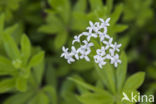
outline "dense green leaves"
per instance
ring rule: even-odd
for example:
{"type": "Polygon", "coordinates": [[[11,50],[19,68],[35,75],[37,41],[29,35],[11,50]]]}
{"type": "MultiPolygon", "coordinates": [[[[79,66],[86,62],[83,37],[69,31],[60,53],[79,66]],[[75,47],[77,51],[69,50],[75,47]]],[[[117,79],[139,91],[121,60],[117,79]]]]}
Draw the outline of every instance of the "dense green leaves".
{"type": "MultiPolygon", "coordinates": [[[[38,54],[34,55],[32,55],[31,50],[32,52],[31,47],[32,47],[29,39],[26,35],[22,35],[20,45],[17,41],[16,43],[13,33],[14,35],[16,33],[15,29],[16,30],[18,25],[16,24],[5,29],[4,29],[2,25],[4,25],[4,17],[3,14],[1,18],[0,16],[1,26],[1,37],[6,54],[3,55],[5,56],[0,56],[0,75],[8,75],[9,79],[7,77],[6,79],[2,80],[0,85],[1,89],[0,93],[4,93],[5,92],[10,91],[10,89],[14,89],[20,91],[25,92],[27,89],[28,84],[31,73],[31,69],[33,68],[35,69],[37,65],[43,65],[37,68],[39,69],[38,71],[34,71],[34,73],[33,73],[36,78],[37,85],[39,85],[40,84],[43,73],[43,69],[44,52],[42,51],[38,51],[38,54]]],[[[1,78],[3,79],[3,77],[1,78]]]]}
{"type": "MultiPolygon", "coordinates": [[[[131,92],[138,93],[138,89],[139,87],[143,88],[145,93],[139,92],[142,94],[154,94],[156,90],[155,75],[156,71],[155,70],[155,47],[156,39],[155,41],[156,28],[154,15],[156,4],[154,0],[131,0],[56,0],[0,0],[0,95],[0,103],[5,104],[122,104],[126,103],[130,104],[130,102],[122,102],[121,100],[123,96],[122,92],[125,92],[131,98],[131,92]],[[108,28],[108,33],[115,40],[122,44],[120,54],[120,58],[123,64],[119,64],[117,69],[110,64],[105,65],[102,70],[92,62],[78,61],[72,64],[68,65],[64,59],[60,58],[62,46],[71,46],[71,42],[74,36],[86,31],[86,27],[89,25],[89,21],[97,22],[101,18],[105,19],[109,17],[111,18],[110,25],[108,28]],[[145,76],[145,71],[147,73],[146,79],[148,83],[141,86],[144,82],[145,76]],[[38,45],[43,48],[37,47],[38,45]],[[144,71],[144,72],[137,72],[139,71],[144,71]],[[129,73],[135,73],[132,75],[129,73]],[[4,96],[3,93],[7,93],[4,96]]],[[[95,47],[100,47],[99,42],[92,40],[90,41],[94,43],[95,47]]],[[[92,56],[92,54],[88,57],[92,56]]]]}
{"type": "Polygon", "coordinates": [[[146,0],[143,2],[140,0],[128,0],[125,2],[124,13],[124,20],[126,21],[130,21],[128,22],[133,21],[135,21],[135,24],[138,26],[143,26],[147,21],[148,23],[148,20],[152,18],[153,14],[153,12],[150,6],[151,6],[152,0],[146,0]],[[135,6],[134,4],[135,2],[135,6]],[[140,6],[141,5],[143,6],[140,6]]]}
{"type": "Polygon", "coordinates": [[[5,93],[13,89],[15,80],[10,78],[9,79],[5,79],[0,81],[0,93],[5,93]]]}

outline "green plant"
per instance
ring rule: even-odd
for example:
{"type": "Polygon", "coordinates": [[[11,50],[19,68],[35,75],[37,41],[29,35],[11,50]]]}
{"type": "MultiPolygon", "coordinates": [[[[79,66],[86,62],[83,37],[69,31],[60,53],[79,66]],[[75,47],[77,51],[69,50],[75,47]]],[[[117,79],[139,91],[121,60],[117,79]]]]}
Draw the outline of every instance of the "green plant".
{"type": "MultiPolygon", "coordinates": [[[[32,51],[32,47],[30,41],[26,35],[24,33],[21,37],[21,39],[20,44],[16,43],[12,35],[17,27],[17,25],[12,26],[5,29],[4,28],[4,15],[1,15],[0,18],[0,25],[1,23],[0,30],[0,37],[2,40],[1,46],[2,44],[3,46],[5,51],[3,55],[0,56],[0,75],[1,75],[3,79],[1,80],[0,85],[0,92],[3,93],[14,90],[25,91],[27,90],[28,83],[30,79],[32,68],[34,68],[34,75],[37,74],[41,74],[42,70],[37,70],[36,67],[42,63],[43,63],[44,57],[44,52],[42,51],[38,51],[38,49],[35,53],[35,50],[34,50],[32,51]],[[8,76],[6,77],[3,78],[3,76],[8,76]],[[35,54],[36,52],[38,54],[35,54]],[[34,51],[34,54],[33,52],[34,51]]],[[[39,79],[34,83],[40,83],[41,78],[37,76],[39,79]]]]}
{"type": "MultiPolygon", "coordinates": [[[[127,60],[126,56],[124,52],[122,52],[120,57],[123,63],[116,69],[114,68],[109,64],[103,67],[103,69],[99,69],[98,66],[95,65],[96,70],[96,74],[100,77],[98,77],[99,79],[95,82],[96,86],[91,85],[85,82],[80,76],[76,75],[73,75],[75,76],[68,78],[72,81],[76,83],[78,91],[79,91],[80,95],[77,95],[76,98],[81,102],[84,104],[96,104],[94,103],[98,102],[98,104],[122,104],[127,102],[122,102],[122,93],[125,92],[126,92],[129,97],[131,97],[130,93],[133,92],[135,92],[136,93],[138,88],[141,86],[144,80],[145,74],[144,72],[138,72],[131,76],[126,79],[127,67],[127,60]]],[[[128,102],[126,103],[130,104],[132,103],[128,102]]]]}

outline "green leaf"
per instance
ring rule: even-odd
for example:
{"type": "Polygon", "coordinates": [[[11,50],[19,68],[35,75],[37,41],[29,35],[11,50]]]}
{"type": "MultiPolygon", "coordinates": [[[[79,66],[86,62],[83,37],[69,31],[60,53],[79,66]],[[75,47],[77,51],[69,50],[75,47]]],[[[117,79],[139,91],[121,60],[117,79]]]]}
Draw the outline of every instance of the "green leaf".
{"type": "Polygon", "coordinates": [[[29,91],[25,93],[19,93],[11,96],[5,100],[3,104],[24,104],[32,97],[34,92],[33,91],[29,91]],[[17,99],[19,100],[14,100],[17,99]]]}
{"type": "Polygon", "coordinates": [[[19,76],[18,78],[17,76],[16,83],[16,87],[19,91],[24,92],[27,90],[27,79],[21,76],[19,76]]]}
{"type": "Polygon", "coordinates": [[[8,56],[12,59],[15,60],[15,59],[19,59],[20,55],[20,53],[18,48],[13,38],[8,34],[4,34],[3,36],[3,40],[4,46],[8,56]]]}
{"type": "Polygon", "coordinates": [[[103,70],[104,69],[101,70],[98,65],[94,66],[96,67],[96,70],[99,77],[107,88],[109,88],[108,81],[106,74],[103,70]]]}
{"type": "Polygon", "coordinates": [[[47,94],[49,98],[50,99],[51,99],[52,104],[57,104],[57,96],[56,89],[55,89],[51,86],[48,85],[43,88],[43,89],[47,94]]]}
{"type": "Polygon", "coordinates": [[[118,24],[114,26],[114,30],[116,34],[117,33],[125,31],[128,27],[129,26],[125,25],[118,24]]]}
{"type": "Polygon", "coordinates": [[[112,8],[113,4],[113,1],[115,0],[107,0],[106,3],[108,13],[111,13],[112,8]]]}
{"type": "Polygon", "coordinates": [[[78,61],[74,63],[73,62],[72,68],[78,71],[84,71],[89,70],[94,67],[93,64],[89,63],[84,60],[80,60],[82,61],[78,61]]]}
{"type": "Polygon", "coordinates": [[[102,0],[89,0],[89,2],[91,6],[91,10],[94,11],[97,9],[100,9],[102,6],[103,5],[102,0]]]}
{"type": "Polygon", "coordinates": [[[55,9],[58,13],[62,19],[63,21],[63,23],[68,24],[70,17],[69,19],[70,15],[70,12],[71,8],[70,1],[68,0],[48,0],[50,5],[51,5],[51,7],[55,9]]]}
{"type": "Polygon", "coordinates": [[[31,54],[31,45],[30,41],[26,35],[23,35],[21,41],[21,52],[24,62],[26,63],[29,58],[31,54]]]}
{"type": "MultiPolygon", "coordinates": [[[[0,17],[0,33],[2,33],[4,28],[5,17],[4,14],[1,14],[0,17]]],[[[0,34],[0,38],[1,36],[3,34],[0,34]]]]}
{"type": "Polygon", "coordinates": [[[109,93],[107,91],[97,88],[84,82],[79,80],[76,78],[69,77],[71,78],[68,79],[74,82],[78,85],[82,86],[87,89],[90,90],[98,92],[102,92],[109,93]]]}
{"type": "Polygon", "coordinates": [[[78,100],[77,101],[76,96],[74,92],[75,88],[75,83],[74,83],[69,80],[65,80],[62,85],[61,90],[61,94],[60,94],[63,99],[64,99],[63,102],[64,103],[65,101],[65,104],[80,104],[78,100]]]}
{"type": "Polygon", "coordinates": [[[50,64],[52,63],[48,64],[46,71],[46,82],[48,85],[52,85],[55,89],[57,86],[57,77],[55,68],[50,64]]]}
{"type": "Polygon", "coordinates": [[[41,92],[40,92],[30,100],[29,99],[28,104],[49,104],[49,100],[47,95],[45,93],[41,92]]]}
{"type": "Polygon", "coordinates": [[[60,49],[66,42],[67,41],[68,33],[66,31],[62,31],[58,34],[57,35],[54,41],[54,46],[56,50],[60,49]]]}
{"type": "Polygon", "coordinates": [[[102,68],[104,69],[100,69],[97,65],[96,67],[97,67],[96,71],[97,71],[102,81],[104,82],[105,86],[107,86],[108,90],[109,88],[111,92],[115,93],[115,89],[116,91],[115,86],[116,88],[115,83],[115,76],[114,78],[115,74],[114,76],[114,71],[113,67],[109,64],[107,64],[102,68]]]}
{"type": "Polygon", "coordinates": [[[29,63],[29,67],[34,67],[39,64],[40,64],[41,60],[42,62],[44,58],[44,52],[42,51],[40,52],[32,57],[32,58],[29,63]]]}
{"type": "Polygon", "coordinates": [[[14,79],[10,78],[10,79],[1,80],[0,83],[0,93],[5,93],[9,91],[14,88],[15,83],[14,79]]]}
{"type": "Polygon", "coordinates": [[[53,24],[49,24],[43,25],[39,28],[39,32],[42,32],[53,35],[58,32],[59,32],[60,28],[56,25],[54,25],[54,22],[53,24]]]}
{"type": "Polygon", "coordinates": [[[74,11],[83,12],[84,13],[86,9],[87,5],[87,1],[85,0],[78,0],[75,6],[74,7],[74,11]]]}
{"type": "Polygon", "coordinates": [[[98,92],[99,93],[95,92],[97,93],[86,93],[78,97],[79,100],[84,104],[98,104],[96,103],[101,104],[113,104],[114,103],[113,96],[112,96],[109,94],[104,93],[100,92],[102,93],[98,92]]]}
{"type": "Polygon", "coordinates": [[[115,8],[114,12],[111,14],[111,18],[112,18],[110,22],[112,23],[110,24],[115,24],[119,19],[123,10],[123,4],[118,4],[115,8]]]}
{"type": "Polygon", "coordinates": [[[72,30],[79,31],[84,31],[85,29],[88,25],[88,21],[89,21],[86,14],[81,12],[76,12],[76,11],[72,13],[72,15],[73,17],[71,26],[72,30]]]}
{"type": "Polygon", "coordinates": [[[116,76],[117,78],[116,77],[117,81],[117,90],[120,91],[121,91],[122,88],[126,77],[127,69],[127,57],[125,53],[126,52],[122,52],[120,56],[120,58],[122,62],[121,65],[120,63],[116,71],[116,76]]]}
{"type": "Polygon", "coordinates": [[[14,74],[15,70],[10,60],[2,56],[0,56],[0,75],[10,75],[14,74]]]}
{"type": "Polygon", "coordinates": [[[40,86],[41,84],[41,83],[43,76],[44,72],[44,68],[45,64],[44,66],[44,60],[43,60],[37,65],[36,65],[32,71],[33,76],[35,80],[38,85],[36,86],[40,86]]]}
{"type": "Polygon", "coordinates": [[[119,40],[119,43],[122,44],[121,48],[119,49],[124,50],[126,48],[129,43],[130,39],[130,35],[124,35],[126,36],[122,36],[119,40]]]}
{"type": "Polygon", "coordinates": [[[18,24],[14,24],[14,25],[7,28],[6,28],[4,32],[7,34],[9,34],[11,36],[18,28],[18,24]]]}
{"type": "Polygon", "coordinates": [[[124,86],[124,89],[136,90],[137,89],[141,86],[143,82],[145,77],[145,73],[143,72],[139,72],[137,73],[136,73],[129,77],[126,82],[124,86]]]}
{"type": "Polygon", "coordinates": [[[58,32],[63,30],[64,27],[62,26],[64,26],[60,20],[61,19],[54,15],[56,14],[50,11],[49,13],[48,11],[48,15],[46,19],[47,24],[43,25],[39,28],[39,32],[42,32],[50,34],[54,34],[58,33],[58,32]]]}

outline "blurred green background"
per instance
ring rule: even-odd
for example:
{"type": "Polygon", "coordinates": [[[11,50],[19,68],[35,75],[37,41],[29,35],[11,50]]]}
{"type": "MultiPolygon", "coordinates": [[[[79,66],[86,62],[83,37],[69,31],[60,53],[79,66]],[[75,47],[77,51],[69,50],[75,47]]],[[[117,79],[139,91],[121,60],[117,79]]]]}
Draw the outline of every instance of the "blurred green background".
{"type": "MultiPolygon", "coordinates": [[[[142,94],[156,94],[156,0],[0,0],[0,73],[0,104],[113,104],[113,102],[102,102],[101,99],[110,99],[97,93],[93,96],[89,95],[93,90],[103,88],[102,82],[95,70],[95,66],[94,65],[83,60],[77,62],[69,65],[64,59],[60,57],[62,50],[62,46],[70,47],[74,36],[86,31],[86,28],[89,24],[89,20],[96,22],[100,18],[105,19],[109,17],[111,18],[110,25],[108,29],[109,35],[113,37],[118,43],[122,43],[121,51],[125,51],[126,55],[124,54],[122,59],[128,63],[125,63],[125,68],[128,76],[138,72],[145,72],[145,80],[138,90],[142,94]],[[18,58],[18,49],[21,49],[22,54],[24,54],[23,58],[18,58]],[[17,72],[16,73],[7,69],[14,67],[17,72]],[[92,90],[89,94],[85,95],[84,93],[88,92],[86,89],[92,90]],[[27,67],[27,63],[30,65],[32,67],[27,67]],[[89,83],[86,86],[83,82],[89,83]],[[25,63],[22,67],[21,62],[25,63]],[[25,71],[25,69],[29,69],[29,71],[25,71]],[[74,79],[74,78],[79,79],[79,81],[74,79]],[[89,87],[90,85],[96,88],[89,87]],[[123,58],[127,56],[127,59],[123,58]],[[23,68],[23,71],[19,70],[23,68]],[[32,60],[29,58],[32,57],[32,60]]],[[[123,104],[116,101],[116,104],[123,104]]],[[[109,91],[107,87],[105,91],[109,91]]]]}

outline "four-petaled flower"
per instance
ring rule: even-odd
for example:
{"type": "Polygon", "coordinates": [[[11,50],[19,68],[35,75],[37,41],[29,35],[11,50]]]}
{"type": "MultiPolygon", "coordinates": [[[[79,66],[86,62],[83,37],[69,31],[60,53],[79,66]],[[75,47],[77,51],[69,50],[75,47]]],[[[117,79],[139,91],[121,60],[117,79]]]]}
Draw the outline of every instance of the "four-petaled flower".
{"type": "Polygon", "coordinates": [[[107,46],[105,48],[106,50],[111,47],[113,47],[112,40],[113,42],[113,38],[110,38],[109,41],[103,41],[103,43],[107,46]]]}
{"type": "Polygon", "coordinates": [[[79,54],[78,56],[79,52],[79,48],[77,51],[76,49],[73,45],[72,47],[71,50],[72,48],[71,54],[74,55],[77,60],[79,60],[79,54]]]}
{"type": "Polygon", "coordinates": [[[95,55],[94,57],[95,61],[96,64],[97,62],[100,68],[104,67],[102,66],[106,64],[106,62],[104,61],[106,58],[99,55],[95,55]]]}
{"type": "Polygon", "coordinates": [[[121,65],[121,60],[119,60],[119,55],[117,53],[115,56],[111,56],[111,64],[114,64],[115,67],[119,66],[118,65],[119,62],[121,65]]]}
{"type": "Polygon", "coordinates": [[[92,21],[89,21],[90,26],[86,28],[89,32],[90,33],[94,32],[92,31],[97,32],[99,29],[99,23],[97,21],[94,25],[92,21]]]}
{"type": "Polygon", "coordinates": [[[104,56],[106,54],[105,49],[102,45],[101,49],[97,49],[96,51],[97,55],[104,56]]]}
{"type": "Polygon", "coordinates": [[[70,63],[76,61],[72,58],[73,54],[68,52],[68,48],[65,48],[64,45],[62,49],[64,53],[61,54],[61,57],[63,57],[68,60],[67,61],[70,65],[70,63]]]}
{"type": "Polygon", "coordinates": [[[80,40],[80,36],[74,36],[74,41],[73,39],[72,44],[75,44],[73,43],[78,42],[79,44],[80,40]]]}
{"type": "Polygon", "coordinates": [[[110,39],[110,38],[111,37],[104,32],[100,32],[99,30],[98,34],[99,32],[100,41],[102,42],[105,38],[110,39]]]}
{"type": "Polygon", "coordinates": [[[87,36],[87,41],[90,41],[91,36],[92,37],[97,38],[97,34],[90,32],[83,32],[83,35],[87,36]]]}
{"type": "Polygon", "coordinates": [[[117,42],[115,42],[112,46],[113,50],[119,52],[120,50],[119,49],[122,45],[121,44],[117,44],[117,42]]]}
{"type": "Polygon", "coordinates": [[[105,27],[110,26],[109,22],[110,20],[110,18],[107,18],[105,22],[102,18],[98,19],[102,22],[102,25],[100,26],[105,27]]]}

